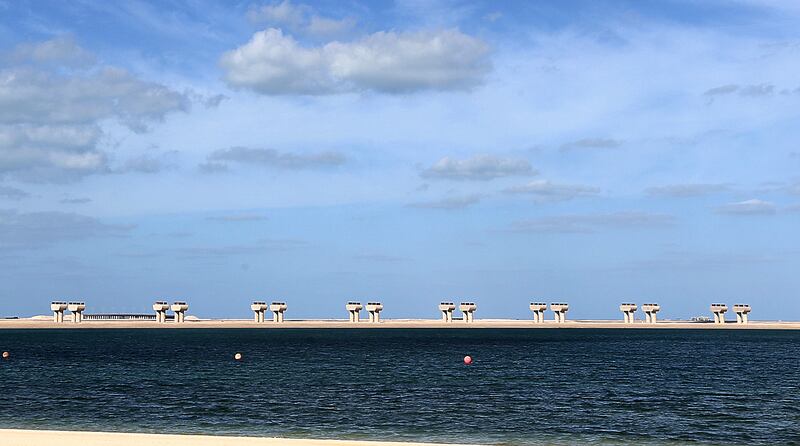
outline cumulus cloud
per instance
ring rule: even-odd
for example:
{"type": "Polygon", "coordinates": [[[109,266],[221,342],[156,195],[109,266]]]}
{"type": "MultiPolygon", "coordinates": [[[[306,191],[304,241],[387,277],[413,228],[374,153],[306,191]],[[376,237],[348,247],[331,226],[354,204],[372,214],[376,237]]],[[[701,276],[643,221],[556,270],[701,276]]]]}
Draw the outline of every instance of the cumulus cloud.
{"type": "Polygon", "coordinates": [[[30,197],[29,193],[17,188],[9,186],[0,186],[0,197],[13,200],[19,200],[30,197]]]}
{"type": "Polygon", "coordinates": [[[0,65],[0,174],[11,173],[23,180],[36,181],[59,181],[94,173],[109,172],[108,156],[99,146],[103,136],[102,123],[114,120],[135,132],[145,132],[149,124],[162,121],[168,113],[188,109],[189,97],[159,84],[142,80],[122,69],[92,64],[84,51],[70,39],[58,38],[50,41],[19,46],[13,53],[12,64],[0,65]]]}
{"type": "Polygon", "coordinates": [[[475,194],[470,195],[446,197],[438,200],[412,203],[407,206],[409,207],[423,209],[452,210],[463,209],[478,203],[482,199],[481,195],[475,194]]]}
{"type": "Polygon", "coordinates": [[[206,163],[200,165],[201,169],[208,172],[223,171],[227,169],[229,163],[237,163],[247,165],[255,165],[280,169],[295,170],[330,167],[334,167],[344,164],[347,160],[345,156],[338,152],[327,151],[312,153],[296,153],[282,152],[272,149],[265,149],[242,147],[232,147],[214,151],[207,158],[206,163]]]}
{"type": "Polygon", "coordinates": [[[482,41],[453,29],[430,32],[378,32],[352,42],[331,42],[319,47],[305,47],[279,29],[271,28],[254,34],[248,43],[223,55],[220,63],[225,72],[225,79],[232,87],[248,89],[267,95],[295,94],[320,95],[362,91],[373,91],[391,93],[403,93],[424,90],[459,90],[470,89],[482,83],[491,66],[488,59],[489,47],[482,41]]]}
{"type": "Polygon", "coordinates": [[[444,157],[428,168],[421,172],[422,178],[475,181],[473,180],[484,181],[505,177],[535,175],[539,172],[535,171],[527,160],[521,159],[502,158],[490,155],[479,155],[471,158],[461,160],[448,157],[444,157]]]}
{"type": "Polygon", "coordinates": [[[568,142],[561,145],[560,148],[562,151],[566,151],[578,149],[611,149],[620,147],[623,142],[619,140],[608,138],[586,138],[568,142]]]}
{"type": "Polygon", "coordinates": [[[114,225],[106,224],[92,217],[72,213],[60,212],[39,212],[25,213],[12,210],[0,210],[0,248],[7,249],[21,249],[42,248],[62,241],[81,240],[97,237],[105,237],[124,236],[134,227],[127,225],[114,225]]]}
{"type": "Polygon", "coordinates": [[[581,197],[587,197],[599,195],[600,190],[594,187],[578,185],[554,183],[547,180],[535,180],[526,184],[512,187],[505,189],[504,192],[508,194],[514,194],[531,195],[536,201],[548,202],[565,201],[581,197]]]}
{"type": "Polygon", "coordinates": [[[777,213],[777,206],[773,203],[757,199],[750,199],[744,201],[726,204],[718,207],[714,210],[718,213],[730,215],[771,215],[777,213]]]}
{"type": "Polygon", "coordinates": [[[584,215],[569,215],[544,217],[516,222],[512,224],[512,231],[519,232],[564,233],[591,233],[603,229],[645,228],[671,225],[674,221],[674,217],[666,214],[661,214],[633,211],[602,214],[584,215]]]}
{"type": "Polygon", "coordinates": [[[730,190],[730,185],[719,183],[687,183],[685,184],[676,184],[652,187],[648,188],[645,192],[649,195],[653,196],[662,197],[685,198],[703,196],[730,190]]]}

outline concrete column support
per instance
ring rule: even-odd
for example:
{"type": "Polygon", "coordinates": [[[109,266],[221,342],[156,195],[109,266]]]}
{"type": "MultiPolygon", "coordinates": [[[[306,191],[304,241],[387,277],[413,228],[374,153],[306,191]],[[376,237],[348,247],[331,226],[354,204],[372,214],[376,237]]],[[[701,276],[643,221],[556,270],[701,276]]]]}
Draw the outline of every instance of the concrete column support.
{"type": "Polygon", "coordinates": [[[368,302],[366,306],[369,316],[369,323],[380,323],[380,313],[383,308],[382,302],[368,302]]]}
{"type": "Polygon", "coordinates": [[[473,302],[460,302],[459,308],[463,315],[463,321],[466,323],[470,323],[474,322],[474,313],[477,309],[477,305],[473,302]]]}
{"type": "Polygon", "coordinates": [[[530,309],[533,313],[533,321],[538,324],[544,322],[544,316],[547,306],[547,304],[543,302],[531,302],[529,306],[530,309]]]}
{"type": "Polygon", "coordinates": [[[646,303],[642,305],[642,311],[644,311],[646,315],[646,323],[653,324],[657,322],[657,312],[660,311],[660,305],[656,303],[646,303]]]}
{"type": "Polygon", "coordinates": [[[727,305],[723,304],[712,304],[710,309],[714,316],[714,323],[719,324],[725,324],[725,313],[728,309],[727,305]]]}
{"type": "Polygon", "coordinates": [[[69,302],[67,306],[68,310],[72,313],[72,323],[80,323],[82,320],[82,314],[85,309],[85,302],[69,302]]]}
{"type": "Polygon", "coordinates": [[[170,308],[169,304],[165,301],[158,301],[151,305],[156,314],[156,323],[166,323],[166,312],[170,308]]]}
{"type": "Polygon", "coordinates": [[[622,303],[619,308],[623,313],[623,320],[625,324],[631,324],[635,322],[635,313],[638,308],[636,304],[630,303],[622,303]]]}
{"type": "Polygon", "coordinates": [[[358,323],[360,320],[360,313],[363,308],[362,303],[355,301],[351,301],[346,304],[346,309],[349,314],[349,322],[354,323],[358,323]]]}
{"type": "Polygon", "coordinates": [[[274,301],[269,305],[269,309],[272,313],[272,319],[274,323],[284,323],[284,314],[288,307],[286,302],[282,302],[274,301]]]}
{"type": "Polygon", "coordinates": [[[189,307],[187,303],[183,301],[177,301],[172,304],[170,308],[174,312],[175,316],[174,323],[185,323],[185,313],[189,307]]]}
{"type": "Polygon", "coordinates": [[[442,322],[447,323],[452,322],[452,318],[453,312],[456,307],[453,302],[443,301],[438,306],[439,311],[442,313],[442,322]]]}
{"type": "Polygon", "coordinates": [[[265,313],[268,307],[265,301],[254,301],[250,307],[254,314],[254,323],[265,323],[265,313]]]}
{"type": "Polygon", "coordinates": [[[550,308],[554,313],[554,321],[557,323],[564,323],[566,320],[566,313],[569,309],[569,304],[565,303],[551,303],[550,308]]]}
{"type": "Polygon", "coordinates": [[[66,302],[56,301],[52,301],[51,304],[51,310],[53,313],[53,323],[64,323],[64,311],[68,309],[68,305],[66,302]]]}
{"type": "Polygon", "coordinates": [[[751,311],[751,306],[748,304],[735,304],[733,309],[737,316],[737,323],[741,324],[745,324],[749,323],[749,314],[751,311]]]}

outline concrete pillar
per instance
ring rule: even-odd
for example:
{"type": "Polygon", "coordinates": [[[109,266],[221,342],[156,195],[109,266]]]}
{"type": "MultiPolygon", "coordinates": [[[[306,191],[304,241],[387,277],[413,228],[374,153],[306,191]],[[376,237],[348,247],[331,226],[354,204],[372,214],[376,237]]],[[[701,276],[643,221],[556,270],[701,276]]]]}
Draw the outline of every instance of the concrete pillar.
{"type": "Polygon", "coordinates": [[[477,309],[477,305],[473,302],[460,302],[459,308],[463,315],[463,321],[466,323],[470,323],[474,322],[474,313],[477,309]]]}
{"type": "Polygon", "coordinates": [[[67,306],[68,310],[72,313],[72,318],[73,323],[80,323],[82,320],[82,314],[85,309],[85,302],[69,302],[67,306]]]}
{"type": "Polygon", "coordinates": [[[183,301],[176,301],[171,305],[171,309],[175,315],[175,320],[174,318],[175,323],[185,323],[185,313],[189,307],[187,303],[183,301]]]}
{"type": "Polygon", "coordinates": [[[58,301],[52,301],[51,304],[51,310],[53,313],[53,322],[58,323],[64,323],[64,311],[67,310],[68,306],[67,302],[58,301]]]}
{"type": "Polygon", "coordinates": [[[439,310],[442,314],[442,322],[448,323],[453,321],[452,315],[456,307],[453,302],[449,302],[443,301],[438,306],[439,310]]]}
{"type": "Polygon", "coordinates": [[[533,313],[533,317],[534,323],[544,323],[544,314],[547,307],[547,303],[537,302],[531,302],[529,306],[530,309],[533,313]]]}
{"type": "Polygon", "coordinates": [[[749,314],[751,311],[751,306],[748,304],[735,304],[733,309],[737,316],[737,323],[742,324],[747,324],[749,321],[749,314]]]}
{"type": "Polygon", "coordinates": [[[660,305],[656,303],[646,303],[642,305],[642,309],[646,315],[646,323],[650,323],[653,324],[657,322],[657,312],[660,311],[660,305]]]}
{"type": "Polygon", "coordinates": [[[725,324],[725,316],[724,314],[728,309],[727,305],[723,304],[712,304],[710,308],[714,316],[714,322],[717,324],[725,324]]]}
{"type": "Polygon", "coordinates": [[[360,321],[360,312],[363,308],[362,303],[355,301],[351,301],[346,304],[346,308],[349,313],[349,321],[352,323],[356,323],[360,321]]]}
{"type": "Polygon", "coordinates": [[[551,303],[550,305],[551,311],[555,312],[554,313],[554,321],[557,323],[564,323],[566,320],[566,313],[569,309],[569,304],[565,303],[551,303]]]}
{"type": "Polygon", "coordinates": [[[369,322],[374,323],[380,323],[380,313],[383,308],[382,302],[367,302],[366,308],[369,314],[369,322]]]}
{"type": "Polygon", "coordinates": [[[633,324],[635,321],[635,313],[638,308],[636,304],[632,303],[622,303],[619,308],[623,313],[624,324],[633,324]]]}
{"type": "Polygon", "coordinates": [[[265,313],[268,307],[265,301],[254,301],[250,307],[254,314],[254,323],[265,323],[265,313]]]}
{"type": "Polygon", "coordinates": [[[273,323],[283,323],[285,319],[285,311],[289,308],[285,302],[274,301],[270,304],[269,308],[273,315],[273,323]]]}
{"type": "Polygon", "coordinates": [[[166,323],[166,312],[170,308],[169,304],[165,301],[158,301],[153,304],[152,308],[156,313],[156,323],[166,323]]]}

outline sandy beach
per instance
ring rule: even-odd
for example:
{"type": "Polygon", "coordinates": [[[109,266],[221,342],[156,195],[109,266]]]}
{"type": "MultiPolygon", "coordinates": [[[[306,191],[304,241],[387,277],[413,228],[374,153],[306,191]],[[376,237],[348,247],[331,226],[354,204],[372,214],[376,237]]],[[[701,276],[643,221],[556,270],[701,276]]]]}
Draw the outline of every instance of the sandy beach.
{"type": "Polygon", "coordinates": [[[228,328],[243,329],[290,329],[294,328],[317,329],[335,328],[340,329],[521,329],[696,329],[723,330],[800,330],[800,322],[788,321],[752,321],[747,324],[738,324],[731,321],[724,324],[663,320],[655,324],[647,324],[642,321],[627,325],[621,321],[599,320],[569,320],[560,324],[550,321],[536,325],[532,320],[491,319],[478,319],[468,324],[458,320],[448,323],[437,320],[407,319],[386,319],[378,323],[359,322],[351,323],[345,320],[288,320],[283,323],[256,323],[251,320],[235,319],[188,320],[184,323],[178,324],[169,322],[160,324],[153,321],[85,321],[78,324],[67,322],[57,324],[48,319],[10,319],[0,321],[0,329],[55,329],[130,328],[167,329],[191,329],[204,328],[223,329],[228,328]]]}
{"type": "Polygon", "coordinates": [[[150,434],[55,431],[9,430],[0,429],[0,442],[5,446],[137,446],[145,445],[154,446],[278,446],[282,445],[297,446],[431,446],[431,443],[419,443],[360,441],[320,440],[242,437],[230,437],[195,435],[172,435],[150,434]]]}

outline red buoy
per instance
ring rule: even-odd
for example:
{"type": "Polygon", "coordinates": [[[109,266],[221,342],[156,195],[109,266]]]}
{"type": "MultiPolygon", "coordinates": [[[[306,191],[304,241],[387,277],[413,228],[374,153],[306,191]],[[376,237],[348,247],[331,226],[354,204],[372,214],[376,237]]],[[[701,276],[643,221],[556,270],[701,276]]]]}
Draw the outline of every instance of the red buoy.
{"type": "Polygon", "coordinates": [[[472,357],[468,355],[466,356],[465,356],[463,360],[465,365],[470,365],[473,361],[472,357]]]}

